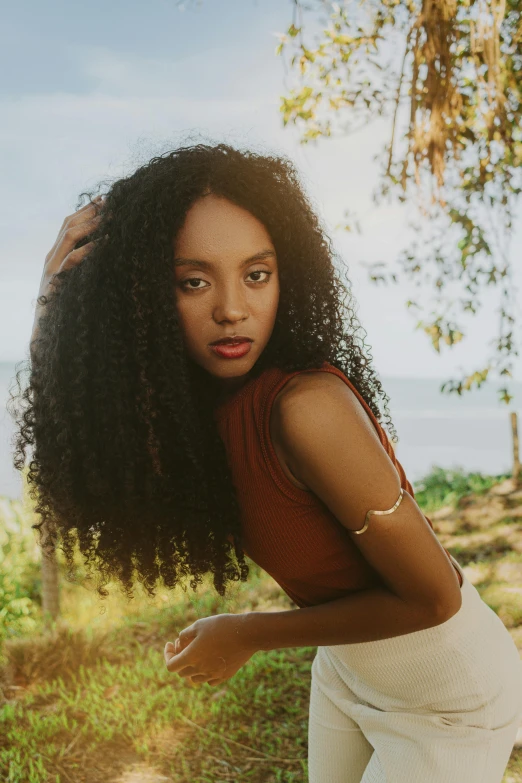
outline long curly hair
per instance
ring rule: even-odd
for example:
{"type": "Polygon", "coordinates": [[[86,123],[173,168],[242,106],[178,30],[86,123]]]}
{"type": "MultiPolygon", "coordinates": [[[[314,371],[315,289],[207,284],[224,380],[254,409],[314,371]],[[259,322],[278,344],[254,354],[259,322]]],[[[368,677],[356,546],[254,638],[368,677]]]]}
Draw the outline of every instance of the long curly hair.
{"type": "MultiPolygon", "coordinates": [[[[179,326],[174,290],[173,241],[194,201],[210,192],[244,208],[265,225],[277,252],[280,286],[279,306],[270,340],[250,374],[255,378],[272,365],[287,371],[320,367],[325,360],[341,370],[353,383],[381,422],[384,417],[377,403],[382,400],[391,439],[398,440],[387,408],[388,400],[377,377],[354,310],[349,283],[343,285],[334,266],[332,246],[303,189],[295,166],[284,157],[239,150],[225,143],[184,145],[155,157],[108,187],[99,225],[78,246],[94,238],[98,241],[80,263],[59,273],[51,293],[37,301],[45,306],[28,360],[29,380],[22,393],[17,371],[18,397],[12,397],[8,409],[18,425],[13,443],[15,469],[24,470],[27,446],[35,447],[27,472],[27,485],[39,523],[34,526],[55,544],[59,542],[71,573],[74,569],[74,549],[78,544],[86,569],[103,597],[106,583],[115,578],[129,597],[137,579],[151,596],[159,579],[171,589],[188,576],[193,590],[210,571],[216,592],[225,597],[227,581],[246,581],[250,570],[243,555],[240,513],[225,449],[212,414],[218,395],[217,380],[188,357],[179,326]],[[11,409],[15,398],[21,406],[11,409]]],[[[78,208],[86,196],[90,202],[100,186],[80,194],[78,208]]]]}

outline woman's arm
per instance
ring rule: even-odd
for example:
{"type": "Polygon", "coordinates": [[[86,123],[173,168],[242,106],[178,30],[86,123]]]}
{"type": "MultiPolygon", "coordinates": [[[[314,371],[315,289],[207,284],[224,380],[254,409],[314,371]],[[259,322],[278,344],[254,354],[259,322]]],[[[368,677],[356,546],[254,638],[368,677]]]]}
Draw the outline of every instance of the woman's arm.
{"type": "MultiPolygon", "coordinates": [[[[360,535],[353,534],[353,540],[368,561],[379,573],[385,586],[362,590],[320,605],[279,612],[255,611],[237,615],[237,651],[269,650],[288,647],[333,645],[372,641],[402,635],[440,624],[454,615],[461,605],[460,587],[454,568],[414,499],[406,490],[399,506],[389,516],[370,515],[369,528],[360,535]]],[[[299,382],[288,387],[288,393],[280,395],[274,414],[278,437],[293,474],[318,496],[350,532],[361,528],[368,510],[388,510],[399,497],[400,483],[396,468],[381,443],[370,419],[351,389],[338,377],[330,373],[311,373],[298,376],[299,382]]],[[[209,681],[206,671],[218,672],[222,666],[221,655],[226,659],[231,641],[228,618],[211,617],[213,636],[204,625],[199,635],[200,649],[212,649],[211,660],[202,668],[190,644],[179,654],[165,653],[169,670],[198,681],[209,681]]]]}
{"type": "MultiPolygon", "coordinates": [[[[397,509],[387,516],[370,515],[368,529],[360,535],[351,535],[367,561],[380,573],[386,587],[366,590],[317,606],[277,613],[251,612],[244,617],[243,631],[264,649],[293,646],[308,646],[349,643],[392,637],[439,624],[453,615],[461,605],[460,587],[454,568],[414,499],[406,491],[397,509]]],[[[316,494],[350,532],[362,528],[367,510],[385,510],[391,508],[399,497],[400,481],[396,469],[381,443],[370,419],[352,390],[338,377],[329,373],[313,373],[297,376],[301,382],[290,387],[289,393],[281,396],[277,410],[277,432],[294,475],[316,494]]]]}
{"type": "Polygon", "coordinates": [[[316,606],[277,612],[253,611],[235,615],[217,615],[197,621],[181,632],[176,644],[166,643],[164,654],[168,670],[182,677],[190,677],[193,682],[208,682],[212,685],[220,684],[234,675],[242,665],[258,651],[292,647],[336,645],[387,638],[430,627],[444,621],[446,617],[404,601],[385,589],[376,588],[366,590],[316,606]]]}
{"type": "Polygon", "coordinates": [[[384,588],[370,588],[320,605],[276,612],[252,611],[241,615],[243,622],[239,625],[241,641],[257,650],[268,650],[291,647],[336,645],[372,641],[401,635],[431,627],[445,621],[458,610],[438,614],[434,611],[410,602],[406,602],[384,588]]]}

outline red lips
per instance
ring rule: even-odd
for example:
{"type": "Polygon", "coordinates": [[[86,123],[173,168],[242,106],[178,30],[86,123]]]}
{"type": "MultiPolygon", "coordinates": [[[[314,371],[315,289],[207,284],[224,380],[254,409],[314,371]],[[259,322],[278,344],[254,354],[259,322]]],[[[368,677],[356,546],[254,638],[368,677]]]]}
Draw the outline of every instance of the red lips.
{"type": "Polygon", "coordinates": [[[211,345],[232,345],[239,344],[245,342],[252,342],[251,338],[239,336],[232,338],[222,338],[211,343],[211,345]]]}

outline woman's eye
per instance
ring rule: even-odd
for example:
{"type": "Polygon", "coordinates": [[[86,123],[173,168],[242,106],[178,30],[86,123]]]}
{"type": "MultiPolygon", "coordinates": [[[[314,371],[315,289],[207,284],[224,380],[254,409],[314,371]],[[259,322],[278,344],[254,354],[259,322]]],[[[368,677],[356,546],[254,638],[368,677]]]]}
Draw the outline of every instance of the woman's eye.
{"type": "MultiPolygon", "coordinates": [[[[203,287],[199,286],[192,286],[187,284],[191,283],[206,282],[200,278],[189,278],[180,282],[180,287],[185,289],[192,290],[202,290],[203,287]]],[[[253,275],[267,275],[266,279],[252,281],[256,284],[261,284],[268,283],[272,272],[265,270],[256,270],[248,274],[249,277],[253,275]]]]}
{"type": "Polygon", "coordinates": [[[265,270],[255,270],[249,274],[249,276],[254,275],[258,275],[263,274],[268,276],[265,279],[261,280],[255,280],[254,282],[262,283],[266,283],[269,281],[270,277],[272,274],[272,272],[265,270]]]}
{"type": "Polygon", "coordinates": [[[180,286],[183,288],[188,287],[192,290],[197,290],[199,289],[189,286],[187,286],[188,283],[195,282],[199,282],[197,281],[203,282],[205,282],[198,278],[191,278],[180,282],[180,286]]]}

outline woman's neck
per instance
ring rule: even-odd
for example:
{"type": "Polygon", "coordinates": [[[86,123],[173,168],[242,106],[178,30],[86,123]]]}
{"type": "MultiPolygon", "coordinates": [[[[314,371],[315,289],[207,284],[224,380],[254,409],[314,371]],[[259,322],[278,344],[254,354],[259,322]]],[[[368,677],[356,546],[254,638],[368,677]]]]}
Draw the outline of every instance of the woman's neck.
{"type": "Polygon", "coordinates": [[[234,378],[220,379],[218,386],[218,392],[217,403],[220,404],[230,398],[251,379],[249,374],[246,375],[234,378]]]}

